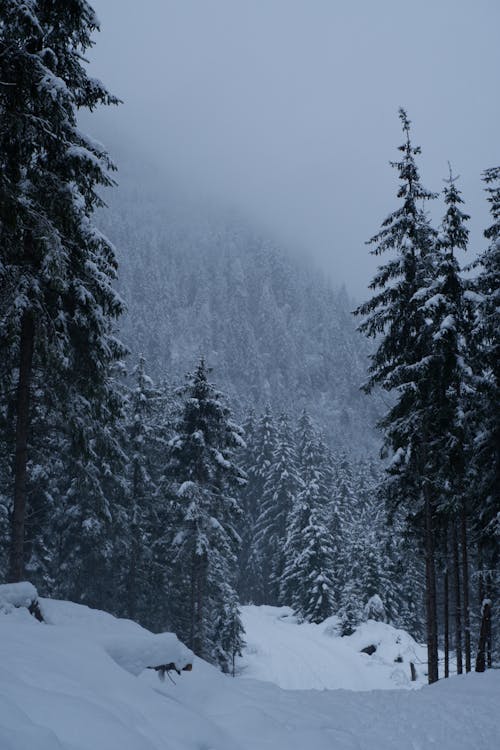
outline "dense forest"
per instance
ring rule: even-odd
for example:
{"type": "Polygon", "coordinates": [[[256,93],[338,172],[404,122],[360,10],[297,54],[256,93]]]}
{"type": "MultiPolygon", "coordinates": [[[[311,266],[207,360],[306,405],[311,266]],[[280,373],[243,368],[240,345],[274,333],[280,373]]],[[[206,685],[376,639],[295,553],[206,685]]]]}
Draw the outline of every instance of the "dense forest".
{"type": "Polygon", "coordinates": [[[118,289],[128,308],[120,323],[120,335],[135,356],[145,355],[151,375],[176,382],[203,355],[213,368],[218,385],[225,391],[240,419],[252,408],[260,410],[270,401],[275,409],[299,413],[304,407],[326,434],[330,446],[363,454],[376,450],[379,441],[374,425],[383,408],[378,394],[367,400],[359,390],[365,377],[369,345],[357,331],[351,312],[356,305],[339,282],[336,287],[313,265],[276,244],[241,218],[176,195],[151,168],[131,163],[125,154],[117,188],[107,193],[108,209],[98,216],[100,225],[116,247],[119,262],[118,289]]]}
{"type": "Polygon", "coordinates": [[[500,502],[499,409],[500,168],[486,169],[483,176],[492,221],[485,231],[485,248],[465,274],[456,256],[468,246],[467,220],[457,180],[450,173],[443,194],[443,220],[433,226],[425,205],[439,197],[422,186],[407,113],[400,111],[404,140],[394,166],[399,182],[395,207],[370,243],[376,256],[388,252],[371,285],[374,297],[357,307],[347,294],[244,220],[178,208],[171,189],[138,194],[129,178],[112,196],[114,166],[105,149],[80,130],[77,111],[118,103],[101,83],[89,77],[82,57],[98,24],[87,2],[73,0],[71,10],[48,0],[35,5],[11,1],[1,3],[0,46],[0,571],[6,581],[32,580],[42,593],[81,602],[138,620],[155,630],[171,629],[196,653],[229,673],[244,643],[239,603],[289,604],[300,620],[317,623],[336,613],[344,636],[366,618],[388,620],[427,641],[429,682],[452,671],[483,671],[498,659],[498,567],[500,502]]]}

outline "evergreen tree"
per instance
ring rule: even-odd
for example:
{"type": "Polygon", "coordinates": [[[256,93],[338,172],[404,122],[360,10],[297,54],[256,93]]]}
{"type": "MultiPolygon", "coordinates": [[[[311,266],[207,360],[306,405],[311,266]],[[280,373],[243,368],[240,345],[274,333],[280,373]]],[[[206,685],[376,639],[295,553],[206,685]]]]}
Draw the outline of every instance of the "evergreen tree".
{"type": "Polygon", "coordinates": [[[145,358],[141,356],[132,373],[135,382],[129,390],[125,418],[127,465],[127,495],[126,499],[127,533],[122,545],[122,553],[120,562],[123,566],[123,585],[124,610],[128,617],[150,625],[159,615],[162,586],[157,587],[158,577],[154,559],[155,544],[159,535],[159,518],[158,497],[160,478],[160,460],[166,449],[168,434],[168,402],[166,397],[147,374],[145,358]]]}
{"type": "Polygon", "coordinates": [[[91,34],[99,28],[96,18],[86,0],[76,0],[63,4],[47,0],[21,2],[3,0],[0,24],[0,260],[0,345],[3,353],[0,377],[2,398],[7,398],[7,422],[0,437],[3,447],[14,457],[14,470],[9,578],[17,581],[23,576],[29,454],[33,447],[31,423],[33,396],[47,398],[47,391],[61,418],[57,427],[73,433],[73,447],[80,451],[77,460],[83,468],[85,448],[92,454],[91,442],[86,437],[93,424],[113,418],[117,405],[110,379],[110,366],[125,353],[112,332],[112,321],[122,312],[122,304],[112,287],[116,266],[113,247],[90,223],[94,209],[103,204],[95,188],[112,184],[109,174],[112,164],[103,148],[83,134],[77,124],[77,110],[117,102],[98,81],[88,76],[83,64],[86,50],[92,46],[91,34]]]}
{"type": "Polygon", "coordinates": [[[272,409],[268,403],[255,428],[251,445],[251,456],[249,456],[249,464],[245,466],[248,477],[248,484],[244,491],[252,498],[248,500],[248,506],[254,514],[249,552],[247,562],[241,573],[247,600],[256,604],[261,604],[267,602],[269,573],[268,565],[266,539],[261,521],[263,506],[264,486],[272,465],[276,444],[276,431],[272,409]]]}
{"type": "Polygon", "coordinates": [[[287,533],[284,549],[284,568],[280,583],[280,599],[293,607],[295,613],[303,620],[319,623],[331,615],[334,609],[334,588],[335,552],[326,522],[326,499],[323,493],[324,483],[321,473],[321,457],[317,452],[317,442],[315,432],[308,414],[304,411],[300,417],[296,440],[297,441],[299,462],[298,466],[301,480],[301,487],[294,500],[287,523],[287,533]]]}
{"type": "Polygon", "coordinates": [[[482,254],[476,264],[479,272],[472,284],[473,300],[475,304],[474,337],[476,344],[473,360],[475,383],[474,401],[470,410],[475,436],[472,480],[477,500],[475,511],[475,525],[492,564],[498,564],[498,549],[500,498],[500,430],[498,415],[498,405],[500,401],[500,185],[500,167],[485,170],[483,177],[487,190],[493,222],[484,235],[490,242],[489,246],[482,254]]]}
{"type": "Polygon", "coordinates": [[[427,639],[430,683],[438,679],[437,626],[435,564],[435,528],[436,500],[427,476],[434,471],[438,457],[429,454],[427,442],[435,417],[433,390],[435,386],[432,333],[427,323],[425,303],[430,297],[429,289],[435,274],[435,253],[436,237],[420,204],[436,196],[422,187],[415,159],[420,152],[410,141],[410,123],[405,112],[399,110],[406,141],[400,147],[402,159],[392,164],[397,170],[401,181],[398,196],[403,200],[402,205],[385,220],[381,231],[370,240],[376,256],[391,249],[396,255],[379,269],[370,287],[378,291],[370,301],[357,308],[356,313],[366,316],[359,329],[366,335],[379,338],[378,347],[371,359],[370,376],[366,389],[371,390],[376,386],[397,393],[396,402],[380,422],[387,446],[395,453],[389,472],[391,479],[388,488],[395,504],[410,502],[408,514],[420,519],[425,538],[426,578],[427,639]]]}
{"type": "MultiPolygon", "coordinates": [[[[468,452],[472,450],[469,430],[465,416],[472,393],[470,358],[471,337],[470,332],[470,307],[465,298],[465,289],[456,252],[466,250],[469,233],[466,224],[469,218],[461,209],[463,202],[450,168],[444,192],[446,209],[437,243],[436,273],[430,296],[425,303],[425,309],[432,319],[434,351],[434,392],[435,418],[428,439],[428,450],[435,458],[432,476],[433,492],[438,500],[440,515],[438,529],[443,571],[446,640],[449,646],[449,608],[448,539],[451,533],[452,545],[456,544],[457,527],[461,529],[462,575],[462,591],[455,590],[455,612],[460,609],[460,599],[463,595],[463,616],[465,635],[466,670],[470,671],[471,659],[468,546],[467,534],[469,510],[464,489],[468,452]]],[[[448,673],[448,648],[445,655],[448,673]]]]}
{"type": "Polygon", "coordinates": [[[283,413],[279,419],[275,446],[271,463],[265,477],[261,506],[256,525],[255,543],[256,553],[261,563],[265,599],[265,603],[276,604],[280,601],[280,582],[284,565],[283,547],[285,542],[288,518],[301,484],[297,469],[296,450],[287,415],[283,413]]]}
{"type": "Polygon", "coordinates": [[[183,406],[171,447],[171,457],[168,474],[172,478],[169,489],[172,506],[174,536],[172,540],[172,582],[170,603],[173,630],[196,654],[227,668],[227,627],[233,632],[240,630],[234,608],[234,586],[239,538],[236,531],[236,525],[240,511],[237,494],[246,481],[244,474],[235,462],[235,451],[244,446],[239,427],[231,421],[229,409],[224,405],[222,397],[208,381],[208,370],[202,358],[193,376],[188,376],[188,383],[182,390],[183,406]],[[226,615],[233,619],[230,627],[224,620],[226,615]]]}

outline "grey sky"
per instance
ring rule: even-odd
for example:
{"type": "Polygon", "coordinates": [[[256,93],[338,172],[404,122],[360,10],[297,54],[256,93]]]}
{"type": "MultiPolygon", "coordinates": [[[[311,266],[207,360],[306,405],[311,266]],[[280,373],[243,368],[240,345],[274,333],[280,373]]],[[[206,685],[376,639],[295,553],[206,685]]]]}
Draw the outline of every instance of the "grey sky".
{"type": "Polygon", "coordinates": [[[364,241],[377,231],[382,219],[397,205],[395,175],[388,164],[402,138],[396,109],[404,105],[414,125],[414,141],[422,146],[421,171],[425,186],[440,191],[449,159],[461,178],[461,185],[472,219],[473,245],[482,248],[481,230],[489,222],[480,179],[482,169],[500,163],[499,133],[500,3],[496,0],[343,0],[142,0],[92,0],[103,27],[92,55],[92,71],[126,102],[117,111],[101,113],[93,131],[102,131],[112,152],[114,133],[131,148],[139,148],[163,168],[170,185],[178,181],[195,193],[210,193],[223,203],[236,204],[261,224],[269,226],[283,241],[299,246],[316,258],[337,282],[344,281],[357,296],[362,296],[377,261],[368,258],[364,241]]]}

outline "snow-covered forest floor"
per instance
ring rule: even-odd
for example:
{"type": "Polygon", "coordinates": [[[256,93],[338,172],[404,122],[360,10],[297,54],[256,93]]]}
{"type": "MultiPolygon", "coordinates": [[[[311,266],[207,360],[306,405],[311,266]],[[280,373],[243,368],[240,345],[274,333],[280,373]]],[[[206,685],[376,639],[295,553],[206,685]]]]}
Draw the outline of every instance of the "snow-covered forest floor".
{"type": "Polygon", "coordinates": [[[500,674],[496,672],[451,679],[420,690],[365,690],[390,687],[394,682],[391,670],[408,665],[390,662],[402,652],[404,660],[415,647],[409,635],[378,623],[366,623],[353,637],[341,639],[324,631],[334,620],[320,626],[295,625],[285,609],[244,607],[248,646],[243,662],[247,679],[230,678],[194,656],[192,671],[161,682],[155,672],[141,669],[152,660],[193,658],[173,636],[154,636],[136,624],[77,604],[41,599],[41,609],[48,624],[39,624],[25,609],[6,606],[0,616],[0,743],[2,750],[208,750],[304,750],[389,750],[438,748],[442,750],[470,750],[496,747],[500,736],[500,674]],[[379,643],[377,659],[357,653],[368,641],[379,643]],[[324,686],[354,688],[357,690],[301,690],[297,689],[324,686]],[[295,689],[287,691],[270,681],[295,689]]]}
{"type": "Polygon", "coordinates": [[[241,676],[274,683],[283,689],[332,689],[365,690],[420,687],[427,682],[426,673],[426,647],[416,643],[406,631],[397,629],[387,624],[371,620],[360,625],[352,636],[341,638],[338,634],[340,624],[337,617],[330,617],[321,624],[303,623],[299,625],[290,608],[267,606],[243,606],[242,619],[245,629],[246,648],[237,666],[241,676]],[[410,661],[414,664],[417,676],[416,682],[411,681],[410,661]],[[377,650],[371,655],[361,652],[365,647],[375,646],[377,650]]]}

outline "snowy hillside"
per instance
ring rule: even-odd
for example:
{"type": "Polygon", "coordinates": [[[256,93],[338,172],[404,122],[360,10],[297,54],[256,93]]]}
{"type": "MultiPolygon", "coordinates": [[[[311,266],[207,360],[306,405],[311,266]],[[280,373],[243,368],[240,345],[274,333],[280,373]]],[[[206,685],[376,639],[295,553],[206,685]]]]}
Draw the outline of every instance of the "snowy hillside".
{"type": "MultiPolygon", "coordinates": [[[[301,750],[305,747],[315,750],[400,750],[404,747],[422,750],[433,747],[443,750],[473,750],[478,747],[495,748],[500,737],[500,719],[497,709],[500,693],[500,676],[496,673],[451,680],[419,691],[286,691],[272,684],[249,679],[231,679],[195,657],[192,671],[161,682],[152,670],[136,673],[152,659],[173,655],[180,660],[191,656],[173,636],[153,636],[136,624],[72,603],[41,600],[41,608],[48,624],[39,623],[25,610],[5,603],[0,614],[0,747],[4,750],[212,750],[301,750]]],[[[296,634],[288,642],[304,640],[303,664],[309,664],[309,680],[318,663],[321,639],[330,637],[278,619],[275,612],[246,608],[245,619],[253,631],[254,648],[263,648],[264,641],[272,652],[282,640],[284,658],[286,627],[296,634]]],[[[345,652],[339,675],[353,669],[357,680],[361,680],[362,667],[356,667],[355,650],[369,633],[361,634],[350,659],[345,652]]],[[[377,635],[389,657],[388,634],[380,627],[377,635]]],[[[247,654],[248,673],[256,669],[256,659],[247,654]]],[[[374,667],[373,674],[387,686],[380,667],[374,667]]],[[[340,662],[340,646],[331,651],[340,662]]]]}
{"type": "Polygon", "coordinates": [[[284,607],[262,606],[244,606],[242,610],[242,619],[245,629],[247,646],[238,666],[242,676],[272,682],[284,689],[334,689],[365,690],[419,687],[428,682],[424,673],[426,666],[426,648],[416,643],[408,633],[381,622],[370,621],[361,625],[351,637],[337,636],[338,622],[336,617],[331,617],[320,625],[305,623],[298,625],[291,609],[284,607]],[[410,678],[410,662],[414,663],[418,681],[412,682],[410,678]],[[371,656],[360,651],[365,648],[375,645],[376,651],[371,656]]]}

